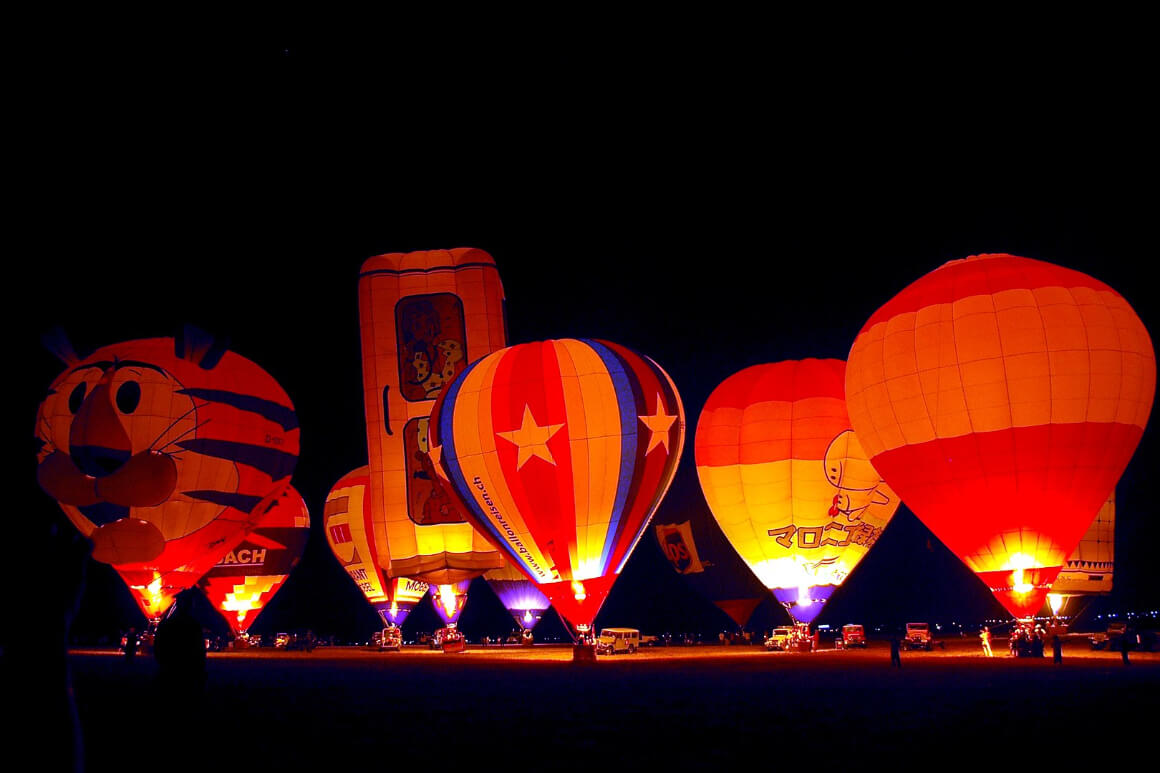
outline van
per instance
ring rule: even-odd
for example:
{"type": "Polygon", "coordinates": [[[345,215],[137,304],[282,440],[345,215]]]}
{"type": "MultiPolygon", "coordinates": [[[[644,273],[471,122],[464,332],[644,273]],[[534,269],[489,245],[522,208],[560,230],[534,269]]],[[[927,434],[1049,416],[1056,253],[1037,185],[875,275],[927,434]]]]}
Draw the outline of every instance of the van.
{"type": "Polygon", "coordinates": [[[601,631],[596,643],[597,654],[615,654],[621,652],[635,653],[640,646],[641,636],[639,629],[625,628],[606,628],[601,631]]]}

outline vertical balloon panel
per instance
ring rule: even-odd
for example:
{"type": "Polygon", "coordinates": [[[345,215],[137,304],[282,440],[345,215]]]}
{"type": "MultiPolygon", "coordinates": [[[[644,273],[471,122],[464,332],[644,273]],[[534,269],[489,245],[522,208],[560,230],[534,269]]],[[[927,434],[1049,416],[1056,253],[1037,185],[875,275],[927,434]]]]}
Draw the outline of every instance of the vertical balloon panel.
{"type": "Polygon", "coordinates": [[[845,384],[851,421],[875,465],[920,519],[982,580],[1015,617],[1026,617],[1039,609],[1052,582],[1128,464],[1146,426],[1155,393],[1155,357],[1148,332],[1124,298],[1103,283],[1085,274],[1041,261],[1007,255],[980,255],[950,262],[915,281],[873,314],[859,333],[850,352],[845,384]]]}
{"type": "Polygon", "coordinates": [[[371,519],[378,563],[389,576],[407,576],[434,584],[456,583],[500,565],[500,559],[492,546],[465,521],[458,504],[438,486],[428,451],[428,419],[435,397],[470,363],[506,345],[502,286],[493,258],[481,249],[382,254],[364,262],[359,281],[360,323],[370,476],[371,519]]]}

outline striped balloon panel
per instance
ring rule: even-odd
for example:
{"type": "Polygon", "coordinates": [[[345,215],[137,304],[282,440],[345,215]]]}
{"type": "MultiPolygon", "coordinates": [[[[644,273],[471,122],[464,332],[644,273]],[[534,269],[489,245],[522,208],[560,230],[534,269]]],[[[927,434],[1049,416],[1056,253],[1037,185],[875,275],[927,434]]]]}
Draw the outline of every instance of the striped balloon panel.
{"type": "Polygon", "coordinates": [[[1155,389],[1155,358],[1148,332],[1125,300],[1107,285],[1081,273],[1044,262],[1007,255],[982,255],[948,263],[913,283],[873,315],[856,338],[850,353],[845,387],[851,420],[875,465],[930,529],[987,583],[1014,615],[1032,614],[1038,608],[1049,585],[1111,491],[1136,448],[1150,412],[1155,389]]]}
{"type": "Polygon", "coordinates": [[[432,429],[433,455],[438,457],[449,482],[470,507],[473,520],[529,578],[542,585],[563,584],[564,589],[541,588],[572,623],[590,623],[615,575],[619,573],[671,482],[683,446],[683,408],[671,379],[653,362],[613,343],[568,339],[509,347],[474,364],[450,386],[437,411],[432,429]],[[555,594],[568,596],[563,609],[555,594]],[[584,590],[572,588],[573,581],[584,583],[584,590]]]}
{"type": "Polygon", "coordinates": [[[459,249],[386,254],[367,259],[362,268],[359,281],[360,329],[371,485],[369,490],[378,564],[390,576],[407,576],[433,583],[458,582],[500,565],[494,548],[466,522],[458,502],[438,488],[427,452],[428,418],[435,398],[468,364],[506,345],[503,288],[492,257],[480,249],[459,249]]]}

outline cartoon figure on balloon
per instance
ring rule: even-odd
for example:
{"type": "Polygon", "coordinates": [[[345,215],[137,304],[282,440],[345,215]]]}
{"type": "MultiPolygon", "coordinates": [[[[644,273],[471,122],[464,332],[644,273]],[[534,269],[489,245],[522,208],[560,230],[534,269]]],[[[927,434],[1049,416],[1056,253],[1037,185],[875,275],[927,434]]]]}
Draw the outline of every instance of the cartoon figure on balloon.
{"type": "Polygon", "coordinates": [[[831,518],[844,517],[848,525],[864,524],[863,517],[871,507],[888,507],[892,497],[881,488],[884,481],[868,460],[853,430],[847,429],[839,433],[828,445],[823,462],[827,481],[839,491],[833,497],[828,514],[831,518]]]}
{"type": "Polygon", "coordinates": [[[408,512],[415,524],[424,525],[467,522],[459,505],[436,480],[437,473],[429,454],[428,431],[429,419],[425,417],[408,422],[404,435],[407,452],[408,487],[407,492],[410,503],[408,512]]]}
{"type": "Polygon", "coordinates": [[[170,607],[177,593],[189,587],[250,531],[284,494],[298,455],[298,424],[291,401],[275,380],[261,368],[200,331],[187,327],[179,337],[135,340],[104,346],[83,359],[63,339],[55,350],[67,367],[53,382],[37,413],[38,483],[56,501],[79,532],[93,541],[93,559],[113,565],[128,585],[146,618],[154,621],[170,607]]]}
{"type": "Polygon", "coordinates": [[[451,381],[466,366],[465,355],[462,305],[453,294],[440,293],[404,299],[398,306],[398,332],[403,394],[409,401],[436,398],[443,386],[451,381]]]}

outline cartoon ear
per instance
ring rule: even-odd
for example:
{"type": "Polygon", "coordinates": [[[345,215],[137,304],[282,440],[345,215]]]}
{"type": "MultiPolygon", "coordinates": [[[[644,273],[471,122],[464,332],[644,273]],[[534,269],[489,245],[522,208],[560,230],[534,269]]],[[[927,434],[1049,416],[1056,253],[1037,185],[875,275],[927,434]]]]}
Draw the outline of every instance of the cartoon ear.
{"type": "Polygon", "coordinates": [[[73,366],[79,363],[82,358],[78,356],[62,327],[56,325],[41,336],[41,342],[50,352],[63,361],[66,366],[73,366]]]}
{"type": "Polygon", "coordinates": [[[217,338],[192,325],[185,325],[175,338],[175,356],[189,361],[206,370],[210,370],[217,366],[221,359],[229,348],[229,337],[217,338]]]}

